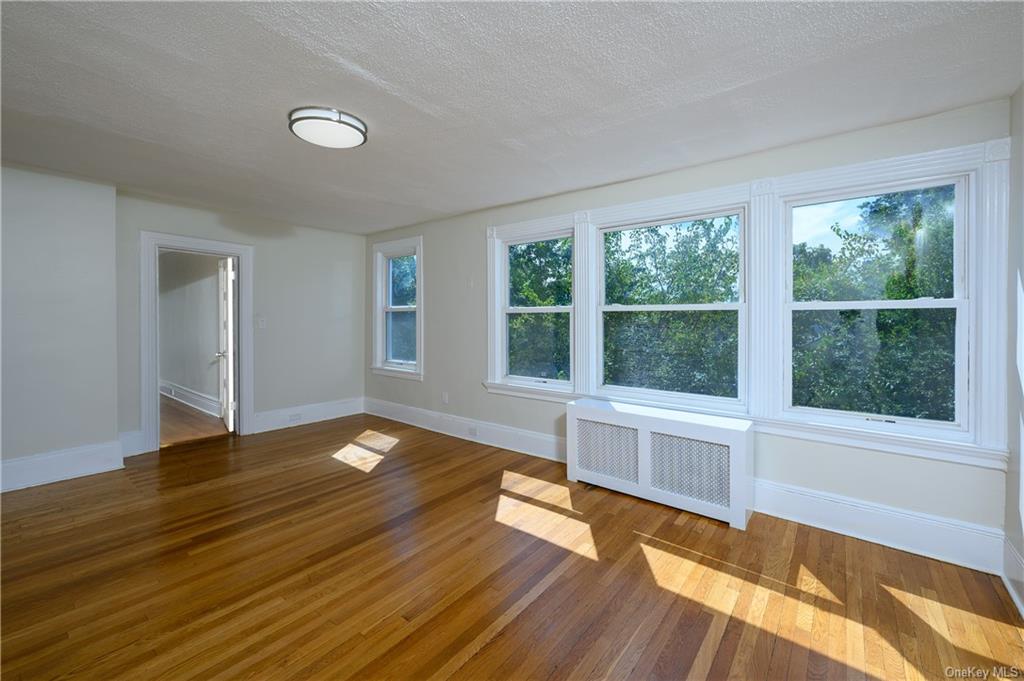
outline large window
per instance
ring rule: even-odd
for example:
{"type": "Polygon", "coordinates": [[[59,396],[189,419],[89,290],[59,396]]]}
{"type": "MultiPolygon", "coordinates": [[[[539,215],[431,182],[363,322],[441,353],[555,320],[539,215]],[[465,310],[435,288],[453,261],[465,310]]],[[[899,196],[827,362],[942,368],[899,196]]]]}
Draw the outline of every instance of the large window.
{"type": "Polygon", "coordinates": [[[506,333],[506,375],[515,379],[548,383],[568,383],[571,378],[572,313],[572,237],[563,237],[507,245],[507,282],[504,313],[506,333]]]}
{"type": "Polygon", "coordinates": [[[728,214],[642,226],[611,229],[602,233],[604,303],[601,307],[603,385],[730,398],[738,398],[739,329],[741,296],[741,258],[740,247],[741,213],[728,214]]]}
{"type": "Polygon", "coordinates": [[[488,228],[488,392],[562,402],[582,396],[750,418],[762,432],[1000,468],[1005,465],[1007,352],[1008,141],[993,142],[778,177],[488,228]]]}
{"type": "Polygon", "coordinates": [[[417,379],[422,377],[422,317],[421,239],[414,238],[374,244],[374,354],[373,371],[387,375],[417,379]]]}
{"type": "Polygon", "coordinates": [[[791,279],[791,405],[862,414],[867,418],[904,418],[956,423],[958,370],[957,348],[958,326],[967,323],[962,313],[965,305],[959,273],[959,183],[952,182],[848,198],[791,205],[792,256],[791,279]]]}

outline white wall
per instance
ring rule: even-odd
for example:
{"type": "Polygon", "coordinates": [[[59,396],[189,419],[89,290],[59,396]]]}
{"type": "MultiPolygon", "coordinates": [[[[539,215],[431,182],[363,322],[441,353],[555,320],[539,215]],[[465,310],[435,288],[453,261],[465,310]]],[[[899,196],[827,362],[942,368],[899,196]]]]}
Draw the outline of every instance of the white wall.
{"type": "Polygon", "coordinates": [[[115,253],[115,188],[6,166],[2,171],[2,392],[2,458],[9,459],[77,447],[117,441],[117,365],[115,253]]]}
{"type": "Polygon", "coordinates": [[[1024,85],[1012,97],[1011,116],[1011,168],[1009,270],[1010,270],[1008,324],[1010,332],[1009,355],[1008,439],[1010,453],[1006,484],[1005,527],[1007,542],[1013,547],[1007,553],[1007,564],[1004,570],[1019,598],[1024,602],[1024,565],[1019,558],[1024,555],[1024,534],[1021,515],[1022,475],[1022,452],[1024,448],[1024,337],[1024,85]]]}
{"type": "Polygon", "coordinates": [[[257,320],[265,319],[265,326],[254,329],[255,409],[259,412],[359,397],[363,395],[365,255],[365,240],[361,236],[282,224],[231,213],[222,213],[118,192],[117,201],[117,341],[120,350],[117,377],[119,396],[118,423],[122,434],[140,429],[139,388],[139,232],[144,230],[254,245],[254,312],[257,320]]]}
{"type": "MultiPolygon", "coordinates": [[[[487,393],[481,384],[487,377],[486,227],[692,191],[773,176],[987,141],[1009,135],[1009,100],[999,100],[920,119],[858,131],[647,178],[491,209],[369,236],[369,243],[420,234],[424,235],[425,347],[424,379],[422,383],[366,373],[367,397],[553,435],[565,435],[564,405],[487,393]],[[449,393],[449,404],[442,404],[441,392],[449,393]]],[[[1003,524],[1004,473],[996,470],[774,436],[758,435],[756,475],[763,479],[997,528],[1003,524]]]]}
{"type": "Polygon", "coordinates": [[[219,297],[218,257],[194,253],[174,252],[162,252],[159,256],[159,377],[162,384],[166,382],[189,389],[214,400],[218,400],[218,362],[215,356],[219,349],[219,297]]]}

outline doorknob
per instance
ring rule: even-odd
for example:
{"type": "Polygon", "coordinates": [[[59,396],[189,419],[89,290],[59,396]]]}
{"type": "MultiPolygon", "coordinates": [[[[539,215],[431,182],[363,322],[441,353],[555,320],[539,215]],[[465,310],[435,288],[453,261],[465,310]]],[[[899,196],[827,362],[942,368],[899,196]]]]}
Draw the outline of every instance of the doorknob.
{"type": "Polygon", "coordinates": [[[215,358],[223,358],[227,355],[225,351],[220,351],[215,353],[215,358]]]}

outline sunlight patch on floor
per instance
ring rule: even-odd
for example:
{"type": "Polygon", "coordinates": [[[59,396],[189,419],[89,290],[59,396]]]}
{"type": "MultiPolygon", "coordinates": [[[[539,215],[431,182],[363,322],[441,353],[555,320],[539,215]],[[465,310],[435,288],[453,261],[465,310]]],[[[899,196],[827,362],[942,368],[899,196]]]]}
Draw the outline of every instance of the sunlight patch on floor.
{"type": "Polygon", "coordinates": [[[597,551],[589,524],[574,518],[504,495],[500,495],[495,516],[496,521],[539,538],[592,560],[598,560],[597,551]]]}
{"type": "Polygon", "coordinates": [[[372,430],[365,430],[360,435],[355,438],[355,442],[360,444],[382,454],[388,453],[399,441],[397,438],[372,430]]]}
{"type": "Polygon", "coordinates": [[[511,471],[503,470],[501,489],[570,511],[575,512],[572,505],[570,490],[567,486],[550,482],[511,471]]]}
{"type": "Polygon", "coordinates": [[[332,458],[347,464],[365,473],[370,473],[384,457],[383,455],[367,449],[354,443],[350,443],[334,454],[332,458]]]}

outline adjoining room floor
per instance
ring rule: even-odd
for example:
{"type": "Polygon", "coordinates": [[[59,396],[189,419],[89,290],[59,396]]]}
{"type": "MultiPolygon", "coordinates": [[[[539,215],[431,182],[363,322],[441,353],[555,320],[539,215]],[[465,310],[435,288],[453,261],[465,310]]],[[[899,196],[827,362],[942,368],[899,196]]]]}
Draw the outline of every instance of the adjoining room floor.
{"type": "Polygon", "coordinates": [[[945,668],[1024,667],[1021,622],[999,578],[756,513],[745,533],[695,515],[565,480],[565,466],[366,415],[245,437],[207,440],[126,459],[126,469],[2,495],[2,670],[4,679],[82,678],[97,679],[564,679],[569,678],[660,679],[946,678],[945,668]]]}
{"type": "Polygon", "coordinates": [[[199,439],[228,434],[227,428],[222,420],[162,394],[160,394],[160,447],[183,443],[199,439]]]}

